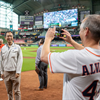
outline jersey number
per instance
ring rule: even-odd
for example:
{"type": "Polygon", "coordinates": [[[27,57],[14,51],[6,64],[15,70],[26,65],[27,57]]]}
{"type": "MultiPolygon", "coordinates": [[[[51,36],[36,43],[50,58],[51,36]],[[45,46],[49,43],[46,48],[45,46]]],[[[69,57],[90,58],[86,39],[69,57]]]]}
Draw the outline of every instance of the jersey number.
{"type": "Polygon", "coordinates": [[[93,97],[95,94],[95,92],[98,80],[96,80],[92,82],[93,83],[89,85],[91,86],[89,86],[82,92],[83,96],[90,97],[90,99],[88,100],[94,100],[93,97]],[[90,91],[90,92],[89,93],[89,91],[90,91]]]}

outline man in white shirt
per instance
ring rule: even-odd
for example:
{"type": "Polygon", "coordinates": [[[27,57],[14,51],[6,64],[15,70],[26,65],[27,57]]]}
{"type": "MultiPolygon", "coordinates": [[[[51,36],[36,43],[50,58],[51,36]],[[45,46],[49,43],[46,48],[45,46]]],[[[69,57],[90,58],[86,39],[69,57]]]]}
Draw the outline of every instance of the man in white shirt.
{"type": "Polygon", "coordinates": [[[6,88],[8,96],[8,98],[9,100],[13,100],[13,88],[14,90],[15,100],[21,100],[20,86],[21,74],[22,63],[23,61],[22,53],[21,49],[19,45],[13,43],[13,36],[12,31],[11,33],[10,31],[6,33],[6,36],[7,44],[4,46],[3,47],[1,50],[1,76],[4,80],[4,81],[6,88]]]}
{"type": "Polygon", "coordinates": [[[100,15],[88,15],[82,22],[82,23],[80,27],[80,32],[79,32],[82,43],[84,46],[84,47],[77,43],[72,39],[70,34],[68,31],[64,30],[63,31],[65,32],[61,33],[67,36],[65,37],[59,37],[70,43],[76,48],[74,49],[79,49],[77,50],[70,50],[60,53],[50,53],[50,44],[51,42],[54,38],[55,31],[55,27],[53,28],[49,28],[46,34],[45,41],[42,49],[41,56],[41,60],[47,63],[49,63],[51,73],[65,73],[64,75],[63,94],[63,100],[96,100],[98,95],[98,91],[100,90],[100,48],[99,44],[100,36],[100,27],[99,29],[100,23],[100,15]],[[69,77],[66,77],[66,73],[67,75],[69,77]]]}

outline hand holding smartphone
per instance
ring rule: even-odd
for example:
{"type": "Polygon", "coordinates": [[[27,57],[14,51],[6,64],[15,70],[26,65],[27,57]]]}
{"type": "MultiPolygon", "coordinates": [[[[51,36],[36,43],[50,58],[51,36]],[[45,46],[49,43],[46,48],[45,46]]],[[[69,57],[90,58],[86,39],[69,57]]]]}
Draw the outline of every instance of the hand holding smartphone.
{"type": "Polygon", "coordinates": [[[60,29],[57,29],[55,32],[55,36],[58,37],[64,37],[64,34],[62,34],[64,31],[60,29]]]}

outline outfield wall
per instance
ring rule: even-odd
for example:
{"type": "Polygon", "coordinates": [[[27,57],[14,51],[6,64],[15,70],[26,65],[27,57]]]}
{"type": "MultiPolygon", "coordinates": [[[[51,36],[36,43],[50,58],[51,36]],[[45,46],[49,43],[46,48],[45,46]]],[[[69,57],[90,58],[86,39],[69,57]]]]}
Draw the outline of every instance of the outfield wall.
{"type": "Polygon", "coordinates": [[[54,47],[66,47],[68,45],[64,44],[52,44],[49,46],[54,47]]]}

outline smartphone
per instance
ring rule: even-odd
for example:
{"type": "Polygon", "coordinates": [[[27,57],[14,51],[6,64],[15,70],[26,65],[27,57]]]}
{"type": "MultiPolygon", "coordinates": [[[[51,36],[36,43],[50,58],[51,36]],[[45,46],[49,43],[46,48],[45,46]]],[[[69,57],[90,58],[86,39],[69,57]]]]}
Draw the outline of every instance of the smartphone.
{"type": "Polygon", "coordinates": [[[59,37],[63,37],[65,35],[61,33],[65,32],[62,30],[56,30],[55,32],[55,36],[59,37]]]}

